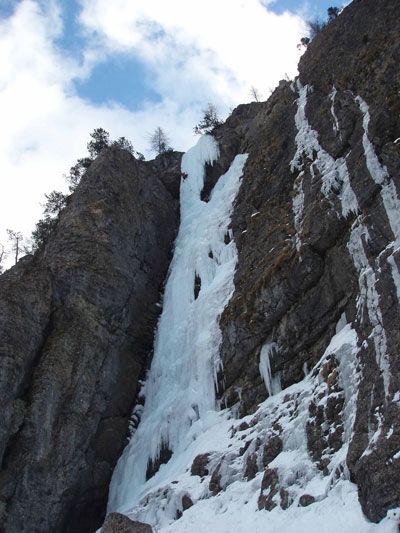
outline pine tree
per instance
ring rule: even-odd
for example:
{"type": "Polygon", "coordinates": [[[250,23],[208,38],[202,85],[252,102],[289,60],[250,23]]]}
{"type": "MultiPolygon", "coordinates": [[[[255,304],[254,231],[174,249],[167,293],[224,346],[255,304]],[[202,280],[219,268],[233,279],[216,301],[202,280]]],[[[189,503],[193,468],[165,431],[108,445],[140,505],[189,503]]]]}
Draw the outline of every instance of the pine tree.
{"type": "Polygon", "coordinates": [[[340,9],[337,7],[329,7],[327,11],[328,17],[328,22],[330,22],[335,19],[339,15],[340,9]]]}
{"type": "Polygon", "coordinates": [[[88,152],[89,150],[90,157],[94,159],[98,155],[99,155],[102,150],[110,145],[110,140],[108,132],[102,128],[96,128],[90,135],[92,138],[92,140],[88,142],[87,146],[88,152]]]}
{"type": "Polygon", "coordinates": [[[203,117],[199,124],[194,127],[195,134],[200,134],[210,133],[214,128],[222,123],[218,116],[216,107],[210,102],[204,110],[203,108],[203,117]]]}
{"type": "Polygon", "coordinates": [[[58,216],[61,211],[65,205],[66,201],[66,196],[62,192],[53,190],[50,194],[44,194],[47,201],[44,205],[44,215],[53,215],[58,216]]]}
{"type": "Polygon", "coordinates": [[[112,145],[122,149],[128,150],[132,155],[135,155],[135,151],[132,144],[129,140],[124,137],[121,137],[114,141],[113,141],[112,145]]]}

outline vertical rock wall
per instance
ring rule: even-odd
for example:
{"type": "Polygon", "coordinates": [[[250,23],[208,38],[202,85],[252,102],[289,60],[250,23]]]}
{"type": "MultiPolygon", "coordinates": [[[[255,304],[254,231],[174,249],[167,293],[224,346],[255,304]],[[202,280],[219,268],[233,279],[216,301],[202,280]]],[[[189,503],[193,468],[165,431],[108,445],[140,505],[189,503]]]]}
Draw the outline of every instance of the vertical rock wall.
{"type": "Polygon", "coordinates": [[[169,262],[179,220],[178,191],[180,176],[180,154],[169,154],[149,163],[136,161],[127,151],[111,148],[103,151],[90,168],[62,213],[55,232],[45,249],[33,257],[26,257],[0,278],[0,332],[1,344],[0,395],[2,407],[0,422],[1,469],[0,478],[1,531],[21,531],[92,531],[101,525],[107,500],[108,486],[113,468],[126,442],[129,418],[141,378],[148,363],[159,309],[157,305],[169,262]]]}
{"type": "MultiPolygon", "coordinates": [[[[400,505],[399,492],[394,489],[400,475],[396,453],[400,449],[399,296],[399,272],[400,124],[400,47],[397,2],[391,1],[355,0],[316,37],[300,61],[298,82],[282,82],[268,102],[260,104],[254,117],[249,119],[240,107],[216,133],[223,138],[237,132],[240,150],[249,154],[232,224],[239,255],[234,294],[222,317],[223,342],[220,350],[224,368],[220,378],[220,396],[225,405],[235,406],[240,415],[251,413],[268,394],[260,368],[260,354],[264,346],[273,346],[269,359],[271,378],[283,388],[301,380],[319,360],[333,335],[340,319],[354,325],[359,339],[358,368],[362,368],[355,429],[347,458],[352,479],[358,483],[361,504],[368,518],[378,522],[388,509],[400,505]]],[[[310,454],[321,457],[330,449],[313,437],[309,439],[310,454]]],[[[325,420],[333,425],[333,414],[325,420]]],[[[333,411],[342,412],[339,402],[333,411]]]]}

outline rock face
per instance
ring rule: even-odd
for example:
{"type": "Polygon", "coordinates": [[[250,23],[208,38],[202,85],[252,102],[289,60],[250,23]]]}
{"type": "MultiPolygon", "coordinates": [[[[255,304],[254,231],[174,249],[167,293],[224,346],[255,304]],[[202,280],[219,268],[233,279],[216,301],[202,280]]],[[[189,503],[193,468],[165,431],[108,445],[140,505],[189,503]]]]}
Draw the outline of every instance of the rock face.
{"type": "Polygon", "coordinates": [[[177,189],[180,179],[180,154],[168,154],[168,171],[162,170],[163,158],[150,163],[137,161],[126,151],[111,148],[103,151],[92,165],[60,217],[55,234],[43,252],[26,258],[0,278],[1,400],[0,446],[2,461],[0,488],[2,531],[93,531],[102,524],[107,500],[108,486],[113,468],[126,442],[129,419],[138,388],[138,383],[148,363],[159,309],[157,305],[168,266],[179,217],[177,189]]]}
{"type": "MultiPolygon", "coordinates": [[[[216,138],[233,138],[236,150],[249,153],[242,185],[238,195],[232,224],[239,255],[234,294],[221,320],[223,369],[220,382],[220,396],[227,406],[235,405],[241,415],[252,413],[268,393],[259,370],[262,347],[270,347],[271,380],[284,388],[300,381],[319,360],[333,335],[341,316],[356,329],[359,341],[358,364],[361,371],[354,436],[351,440],[347,461],[352,478],[359,486],[360,501],[367,518],[379,521],[388,509],[400,505],[400,492],[393,489],[400,478],[400,465],[396,455],[400,447],[400,373],[399,340],[399,243],[400,75],[398,67],[400,56],[399,26],[395,22],[398,6],[391,0],[375,3],[370,0],[355,0],[316,37],[300,61],[299,80],[293,83],[283,82],[267,102],[237,108],[227,122],[215,131],[216,138]]],[[[342,446],[343,391],[330,399],[327,409],[310,405],[311,420],[307,433],[310,454],[325,469],[328,451],[342,446]],[[324,434],[323,423],[329,423],[330,432],[324,434]]],[[[325,372],[332,385],[340,386],[333,359],[325,372]]]]}
{"type": "MultiPolygon", "coordinates": [[[[249,153],[232,218],[232,229],[239,256],[235,277],[235,291],[221,318],[221,369],[217,386],[220,401],[239,417],[250,416],[231,431],[234,445],[228,453],[206,452],[193,459],[191,474],[208,488],[208,498],[225,490],[232,479],[252,480],[261,473],[262,480],[258,503],[259,510],[312,505],[321,495],[308,494],[300,472],[291,484],[283,483],[277,459],[288,444],[287,427],[298,427],[296,417],[303,412],[305,455],[331,484],[345,474],[358,485],[360,503],[367,518],[376,522],[400,504],[400,330],[400,245],[400,47],[397,1],[354,0],[343,12],[317,35],[300,61],[298,80],[281,82],[268,101],[239,106],[224,124],[213,130],[222,155],[208,170],[203,194],[204,200],[237,153],[249,153]],[[309,378],[307,392],[295,387],[268,411],[256,411],[261,401],[300,382],[309,378]],[[331,339],[345,330],[350,340],[340,346],[331,339]],[[347,462],[338,466],[337,458],[343,451],[347,462]]],[[[91,531],[101,525],[111,472],[124,445],[130,413],[143,371],[148,363],[158,311],[157,305],[178,224],[179,154],[169,153],[153,162],[137,162],[126,152],[111,148],[103,152],[90,169],[60,218],[55,234],[43,252],[24,260],[0,277],[0,334],[2,343],[0,445],[3,461],[0,476],[0,510],[5,531],[91,531]]],[[[197,501],[191,494],[179,495],[178,518],[197,501]]],[[[172,485],[160,494],[175,490],[172,485]]]]}

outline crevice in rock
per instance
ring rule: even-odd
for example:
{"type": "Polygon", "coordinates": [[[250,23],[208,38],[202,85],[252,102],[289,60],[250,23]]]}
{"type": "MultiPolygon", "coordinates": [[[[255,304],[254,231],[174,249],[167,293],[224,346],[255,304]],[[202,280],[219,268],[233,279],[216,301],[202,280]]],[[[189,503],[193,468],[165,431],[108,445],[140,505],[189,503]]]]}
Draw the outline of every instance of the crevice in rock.
{"type": "Polygon", "coordinates": [[[146,473],[146,480],[147,480],[154,476],[158,471],[161,465],[168,463],[171,457],[173,452],[169,449],[167,445],[163,443],[157,459],[149,460],[146,473]]]}
{"type": "Polygon", "coordinates": [[[201,289],[201,280],[200,276],[196,273],[194,283],[194,299],[196,300],[198,297],[199,293],[201,289]]]}

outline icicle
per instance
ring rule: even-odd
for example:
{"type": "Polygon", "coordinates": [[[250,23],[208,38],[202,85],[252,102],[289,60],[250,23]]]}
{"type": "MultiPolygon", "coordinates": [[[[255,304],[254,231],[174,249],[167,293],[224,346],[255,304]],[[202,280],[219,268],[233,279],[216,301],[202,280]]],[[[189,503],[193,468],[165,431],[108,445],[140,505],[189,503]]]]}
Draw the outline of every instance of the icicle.
{"type": "Polygon", "coordinates": [[[269,396],[279,393],[282,389],[281,388],[280,376],[278,375],[272,377],[271,366],[270,361],[276,351],[277,351],[278,347],[276,343],[271,343],[263,346],[260,353],[260,361],[259,366],[260,374],[264,381],[269,396]]]}

